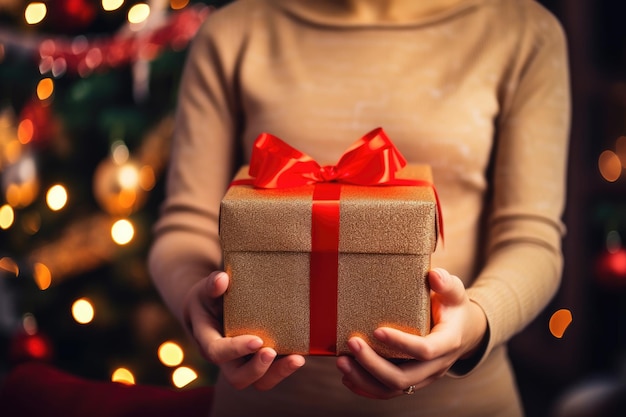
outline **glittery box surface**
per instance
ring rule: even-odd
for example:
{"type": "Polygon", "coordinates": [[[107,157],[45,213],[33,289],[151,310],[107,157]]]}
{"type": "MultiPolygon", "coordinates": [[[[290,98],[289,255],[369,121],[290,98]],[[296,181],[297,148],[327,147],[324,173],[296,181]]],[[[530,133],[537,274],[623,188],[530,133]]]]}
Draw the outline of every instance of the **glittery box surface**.
{"type": "MultiPolygon", "coordinates": [[[[427,334],[430,328],[430,297],[427,279],[431,256],[437,241],[437,204],[433,189],[427,186],[365,186],[341,185],[340,207],[336,322],[327,325],[337,327],[336,354],[348,353],[347,340],[353,335],[360,335],[382,355],[391,358],[402,358],[402,354],[393,351],[373,338],[372,331],[380,326],[391,326],[414,334],[427,334]]],[[[231,284],[224,298],[224,326],[226,335],[257,334],[280,354],[296,353],[310,354],[309,276],[310,272],[312,195],[314,186],[260,190],[250,186],[237,185],[230,188],[222,202],[220,218],[220,234],[224,256],[224,266],[231,278],[231,284]]],[[[432,181],[430,167],[409,165],[399,173],[400,177],[432,181]]],[[[248,176],[246,166],[237,174],[236,179],[248,176]]]]}

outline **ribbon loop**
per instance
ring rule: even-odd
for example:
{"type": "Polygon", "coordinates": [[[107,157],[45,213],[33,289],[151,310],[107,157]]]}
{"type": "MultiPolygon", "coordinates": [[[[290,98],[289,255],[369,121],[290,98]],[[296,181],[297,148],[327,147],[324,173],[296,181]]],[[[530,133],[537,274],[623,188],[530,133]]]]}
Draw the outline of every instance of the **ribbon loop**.
{"type": "Polygon", "coordinates": [[[362,137],[351,145],[341,156],[336,164],[322,167],[310,156],[292,147],[275,136],[267,133],[262,133],[255,142],[250,163],[249,173],[253,180],[254,185],[259,188],[283,188],[332,181],[358,185],[372,185],[393,184],[396,172],[406,165],[406,161],[382,129],[378,127],[362,137]]]}

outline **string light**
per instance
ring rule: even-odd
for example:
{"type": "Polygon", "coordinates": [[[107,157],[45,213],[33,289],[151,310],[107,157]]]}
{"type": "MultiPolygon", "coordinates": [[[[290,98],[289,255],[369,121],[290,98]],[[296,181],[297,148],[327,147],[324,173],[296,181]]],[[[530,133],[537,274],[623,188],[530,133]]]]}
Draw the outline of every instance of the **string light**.
{"type": "Polygon", "coordinates": [[[88,299],[84,298],[80,298],[73,303],[71,309],[72,315],[75,321],[81,324],[86,324],[90,323],[93,319],[95,315],[95,311],[93,305],[88,299]]]}
{"type": "Polygon", "coordinates": [[[129,23],[134,24],[140,24],[146,21],[150,14],[150,6],[145,3],[138,3],[131,7],[128,12],[127,18],[129,23]]]}
{"type": "Polygon", "coordinates": [[[122,383],[128,385],[135,385],[135,378],[132,372],[126,368],[121,367],[116,369],[112,374],[111,381],[116,382],[122,383]]]}
{"type": "Polygon", "coordinates": [[[572,322],[572,314],[570,310],[566,309],[560,309],[553,314],[549,322],[549,328],[553,336],[557,338],[562,338],[565,331],[572,322]]]}
{"type": "Polygon", "coordinates": [[[616,153],[610,150],[604,150],[600,155],[598,159],[598,165],[600,173],[605,180],[611,182],[615,182],[621,176],[622,168],[621,162],[619,158],[616,153]]]}
{"type": "Polygon", "coordinates": [[[17,132],[17,138],[21,144],[27,144],[32,140],[34,132],[34,127],[33,122],[27,118],[20,121],[18,125],[17,132]]]}
{"type": "Polygon", "coordinates": [[[36,283],[40,290],[45,290],[49,288],[51,284],[52,280],[52,276],[50,271],[48,267],[42,263],[35,263],[33,267],[33,277],[36,283]]]}
{"type": "Polygon", "coordinates": [[[19,159],[22,153],[22,144],[17,140],[15,139],[10,141],[6,145],[2,150],[4,154],[4,159],[7,164],[12,164],[16,163],[19,159]]]}
{"type": "Polygon", "coordinates": [[[24,13],[25,19],[28,24],[33,25],[40,23],[46,16],[47,12],[47,8],[45,4],[41,2],[33,2],[28,4],[26,8],[24,13]]]}
{"type": "Polygon", "coordinates": [[[156,178],[153,167],[146,165],[140,169],[139,174],[139,186],[145,191],[149,191],[153,189],[156,182],[156,178]]]}
{"type": "Polygon", "coordinates": [[[137,168],[134,164],[126,164],[121,166],[118,172],[118,182],[122,189],[133,189],[137,187],[139,183],[139,172],[137,168]]]}
{"type": "Polygon", "coordinates": [[[51,187],[48,191],[46,195],[46,202],[49,208],[53,211],[57,211],[62,209],[66,205],[68,198],[67,192],[65,188],[61,185],[58,184],[51,187]]]}
{"type": "Polygon", "coordinates": [[[189,0],[170,0],[170,6],[173,10],[177,10],[185,8],[189,3],[189,0]]]}
{"type": "Polygon", "coordinates": [[[37,321],[33,314],[31,313],[25,313],[22,319],[22,326],[25,332],[29,335],[35,335],[38,331],[38,326],[37,321]]]}
{"type": "Polygon", "coordinates": [[[133,239],[134,235],[134,228],[131,222],[125,219],[121,219],[114,223],[111,229],[111,235],[114,242],[119,245],[124,245],[128,243],[133,239]]]}
{"type": "Polygon", "coordinates": [[[12,259],[8,257],[2,257],[4,258],[0,258],[0,270],[11,273],[16,277],[19,275],[19,268],[16,262],[12,259]]]}
{"type": "Polygon", "coordinates": [[[124,4],[124,0],[102,0],[101,4],[104,11],[113,11],[118,9],[124,4]]]}
{"type": "Polygon", "coordinates": [[[158,356],[160,361],[165,365],[171,367],[177,366],[181,364],[184,358],[184,353],[181,347],[177,344],[171,341],[168,341],[161,344],[158,349],[158,356]]]}
{"type": "Polygon", "coordinates": [[[12,226],[14,222],[15,217],[13,208],[9,204],[5,204],[0,207],[0,229],[6,230],[12,226]]]}
{"type": "Polygon", "coordinates": [[[178,388],[181,388],[196,380],[198,376],[196,372],[192,368],[182,366],[178,368],[173,372],[172,377],[173,384],[178,388]]]}
{"type": "Polygon", "coordinates": [[[116,164],[121,165],[127,162],[129,158],[129,152],[128,148],[123,141],[119,140],[114,142],[111,146],[111,155],[113,160],[116,164]]]}
{"type": "Polygon", "coordinates": [[[46,100],[51,97],[54,91],[54,84],[52,78],[43,78],[38,84],[36,90],[37,97],[42,101],[46,100]]]}

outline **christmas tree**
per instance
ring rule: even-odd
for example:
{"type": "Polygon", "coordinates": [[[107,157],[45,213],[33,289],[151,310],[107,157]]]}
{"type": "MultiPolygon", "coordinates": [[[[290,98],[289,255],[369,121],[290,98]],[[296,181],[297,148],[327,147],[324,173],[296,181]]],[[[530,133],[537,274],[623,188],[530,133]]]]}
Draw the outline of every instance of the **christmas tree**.
{"type": "Polygon", "coordinates": [[[0,0],[0,337],[2,373],[24,360],[45,360],[76,375],[103,380],[107,379],[181,387],[212,382],[214,371],[200,356],[160,300],[151,283],[146,268],[146,256],[151,240],[151,228],[159,211],[177,91],[188,44],[206,16],[225,2],[176,0],[127,1],[123,0],[56,0],[40,1],[0,0]]]}

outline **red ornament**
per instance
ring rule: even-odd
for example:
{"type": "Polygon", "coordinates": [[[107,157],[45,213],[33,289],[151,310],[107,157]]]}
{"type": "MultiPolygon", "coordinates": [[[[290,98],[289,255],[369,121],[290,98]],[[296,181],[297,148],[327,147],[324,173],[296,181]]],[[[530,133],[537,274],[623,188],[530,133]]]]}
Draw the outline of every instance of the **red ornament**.
{"type": "Polygon", "coordinates": [[[50,339],[43,334],[39,332],[33,334],[29,334],[25,331],[21,331],[16,334],[10,343],[9,358],[12,363],[16,364],[32,360],[48,362],[53,358],[53,345],[50,339]]]}
{"type": "Polygon", "coordinates": [[[50,23],[57,29],[67,31],[78,30],[86,28],[94,21],[97,11],[97,3],[92,0],[48,0],[48,8],[50,15],[50,23]]]}
{"type": "Polygon", "coordinates": [[[58,121],[53,114],[49,104],[37,99],[33,99],[23,107],[19,117],[20,123],[25,122],[22,126],[18,127],[18,132],[22,137],[20,138],[23,143],[41,144],[45,144],[54,137],[58,130],[58,121]],[[24,129],[21,133],[19,129],[24,129]]]}
{"type": "Polygon", "coordinates": [[[626,288],[626,249],[621,247],[620,247],[615,250],[603,252],[598,258],[596,262],[596,270],[595,270],[598,281],[605,286],[613,288],[626,288]]]}

